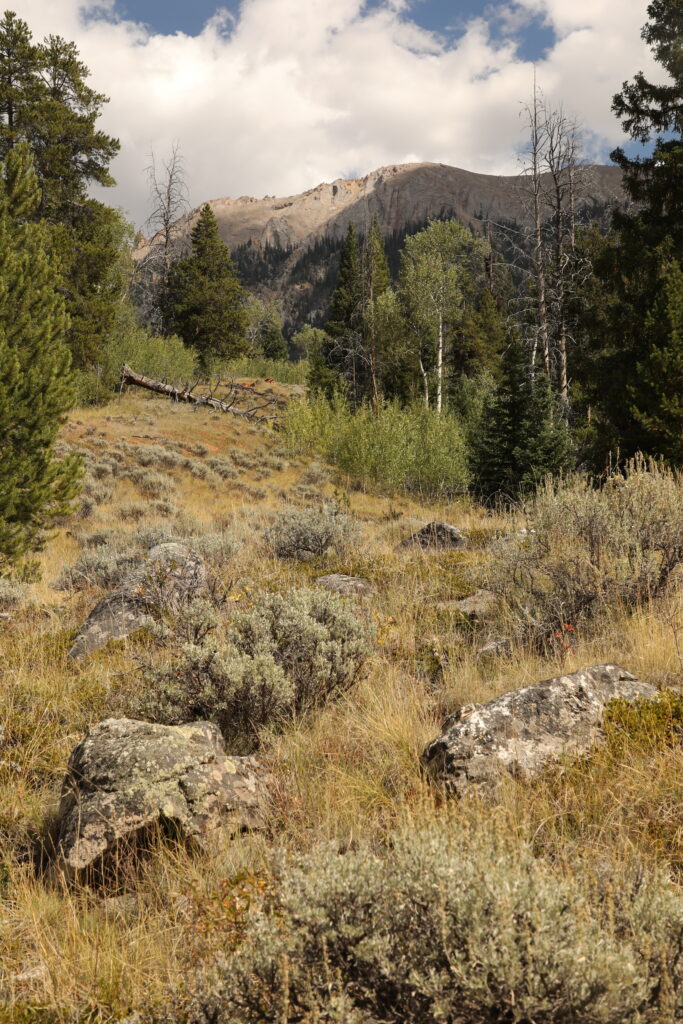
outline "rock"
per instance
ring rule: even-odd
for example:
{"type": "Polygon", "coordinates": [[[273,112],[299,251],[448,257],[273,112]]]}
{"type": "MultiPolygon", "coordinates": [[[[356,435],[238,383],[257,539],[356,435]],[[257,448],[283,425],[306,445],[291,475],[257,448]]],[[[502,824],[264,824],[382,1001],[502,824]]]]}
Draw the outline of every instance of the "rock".
{"type": "Polygon", "coordinates": [[[488,641],[478,649],[477,654],[480,656],[497,656],[509,654],[511,650],[511,642],[509,638],[495,638],[488,641]]]}
{"type": "Polygon", "coordinates": [[[153,610],[177,611],[206,586],[207,574],[204,562],[198,555],[183,544],[171,542],[157,545],[150,550],[142,566],[131,573],[118,589],[102,598],[88,616],[68,653],[70,659],[77,660],[101,648],[110,640],[121,640],[151,623],[153,610]]]}
{"type": "Polygon", "coordinates": [[[503,695],[485,704],[471,704],[459,709],[444,722],[442,734],[427,746],[421,759],[432,779],[443,785],[448,792],[459,795],[475,792],[493,795],[502,770],[527,779],[536,775],[564,753],[584,754],[603,738],[602,719],[605,706],[614,698],[653,698],[658,691],[616,665],[600,665],[569,675],[556,677],[503,695]]]}
{"type": "Polygon", "coordinates": [[[399,544],[400,548],[418,546],[422,548],[461,548],[468,545],[469,539],[465,533],[458,528],[447,523],[434,521],[428,524],[399,544]]]}
{"type": "Polygon", "coordinates": [[[477,589],[475,592],[463,598],[454,601],[452,606],[472,621],[477,621],[487,616],[492,610],[496,601],[496,595],[491,591],[484,589],[477,589]]]}
{"type": "Polygon", "coordinates": [[[337,593],[346,595],[353,594],[365,595],[371,593],[374,589],[373,585],[367,579],[345,575],[339,573],[335,573],[320,577],[315,580],[315,584],[337,593]]]}
{"type": "Polygon", "coordinates": [[[219,728],[205,721],[176,726],[167,726],[127,719],[108,719],[93,727],[70,755],[58,816],[58,846],[62,864],[73,873],[94,865],[123,839],[131,840],[155,824],[170,822],[179,834],[202,845],[210,834],[220,830],[233,835],[245,829],[264,827],[269,776],[255,757],[233,757],[226,755],[219,728]]]}

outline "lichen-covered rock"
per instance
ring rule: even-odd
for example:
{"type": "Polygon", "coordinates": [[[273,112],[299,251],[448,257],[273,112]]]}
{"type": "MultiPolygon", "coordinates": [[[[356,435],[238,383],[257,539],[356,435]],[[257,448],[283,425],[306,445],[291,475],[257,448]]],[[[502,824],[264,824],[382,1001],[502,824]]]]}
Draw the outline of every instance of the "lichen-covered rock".
{"type": "Polygon", "coordinates": [[[200,593],[207,583],[207,572],[203,558],[184,545],[176,542],[158,544],[150,550],[140,567],[129,575],[118,590],[104,596],[89,614],[68,653],[69,658],[76,660],[101,648],[110,640],[120,640],[152,622],[153,611],[178,611],[182,605],[200,593]]]}
{"type": "Polygon", "coordinates": [[[333,592],[346,595],[354,594],[365,595],[371,593],[374,589],[373,585],[367,579],[345,575],[340,573],[335,573],[319,577],[315,580],[315,584],[333,592]]]}
{"type": "Polygon", "coordinates": [[[443,548],[461,548],[467,546],[469,542],[468,536],[458,528],[445,522],[433,521],[426,525],[414,534],[402,541],[400,547],[443,548]]]}
{"type": "Polygon", "coordinates": [[[477,621],[485,617],[490,614],[494,607],[496,602],[496,595],[492,591],[484,589],[477,589],[476,591],[462,598],[453,601],[453,607],[463,615],[472,621],[477,621]]]}
{"type": "Polygon", "coordinates": [[[579,754],[586,752],[602,739],[602,720],[605,707],[613,698],[655,698],[657,691],[616,665],[599,665],[571,674],[548,679],[527,687],[507,693],[487,703],[463,706],[445,720],[441,735],[427,746],[422,757],[423,763],[431,777],[452,793],[462,795],[471,792],[494,793],[502,770],[527,779],[536,775],[564,753],[579,754]]]}
{"type": "Polygon", "coordinates": [[[264,826],[269,776],[255,757],[233,757],[226,755],[220,731],[210,722],[196,722],[179,726],[166,726],[128,719],[108,719],[94,726],[72,752],[62,790],[58,821],[58,843],[61,862],[74,873],[96,864],[122,840],[132,839],[143,830],[162,822],[170,822],[181,835],[202,844],[210,834],[221,828],[233,835],[242,830],[264,826]]]}

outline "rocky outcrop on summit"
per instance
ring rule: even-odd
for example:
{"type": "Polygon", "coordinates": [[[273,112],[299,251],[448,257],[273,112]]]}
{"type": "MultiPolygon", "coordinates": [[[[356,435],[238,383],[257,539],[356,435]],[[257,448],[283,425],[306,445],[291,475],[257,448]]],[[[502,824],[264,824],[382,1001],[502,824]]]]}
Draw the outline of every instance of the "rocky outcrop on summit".
{"type": "Polygon", "coordinates": [[[268,775],[255,757],[233,757],[226,755],[220,731],[210,722],[197,722],[179,726],[166,726],[127,719],[108,719],[93,727],[71,754],[64,783],[58,818],[58,851],[63,866],[73,874],[97,864],[122,841],[133,841],[146,829],[168,821],[181,836],[202,845],[210,834],[222,829],[231,836],[245,829],[261,828],[265,821],[268,775]]]}
{"type": "Polygon", "coordinates": [[[89,614],[68,653],[70,659],[77,660],[101,648],[111,639],[120,640],[151,623],[154,610],[176,611],[206,586],[207,574],[204,562],[198,555],[183,544],[171,542],[157,545],[150,550],[142,566],[131,573],[118,590],[103,597],[89,614]]]}
{"type": "Polygon", "coordinates": [[[565,753],[577,755],[586,752],[602,739],[602,720],[605,707],[614,697],[629,700],[656,697],[655,688],[638,680],[619,666],[608,664],[545,680],[533,685],[507,693],[487,703],[468,705],[459,709],[444,722],[442,735],[429,744],[423,754],[422,761],[430,776],[450,793],[460,795],[476,792],[494,795],[502,771],[527,779],[538,774],[548,765],[565,753]]]}

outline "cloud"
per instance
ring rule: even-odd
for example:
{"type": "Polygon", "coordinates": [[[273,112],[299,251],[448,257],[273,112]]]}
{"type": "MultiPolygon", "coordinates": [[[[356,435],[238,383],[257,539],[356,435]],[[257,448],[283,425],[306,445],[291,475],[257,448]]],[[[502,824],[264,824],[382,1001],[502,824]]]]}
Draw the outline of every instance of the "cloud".
{"type": "Polygon", "coordinates": [[[113,0],[14,0],[13,7],[38,37],[52,32],[74,40],[92,72],[92,85],[110,97],[100,125],[121,140],[122,150],[112,169],[119,184],[105,198],[125,208],[138,226],[147,216],[145,170],[151,149],[162,158],[177,139],[185,158],[193,204],[221,196],[292,194],[338,177],[365,173],[382,165],[412,160],[434,160],[488,173],[513,173],[521,140],[520,104],[531,96],[533,67],[519,57],[518,38],[528,16],[541,19],[554,30],[556,42],[537,65],[537,79],[551,100],[561,102],[584,123],[595,150],[604,153],[623,137],[610,110],[611,96],[639,68],[656,78],[657,71],[639,34],[646,15],[643,0],[520,0],[506,7],[507,36],[493,36],[487,17],[472,18],[456,38],[448,41],[420,27],[412,17],[410,0],[383,0],[370,8],[364,0],[243,0],[237,17],[219,11],[197,36],[156,34],[143,25],[117,18],[113,0]]]}

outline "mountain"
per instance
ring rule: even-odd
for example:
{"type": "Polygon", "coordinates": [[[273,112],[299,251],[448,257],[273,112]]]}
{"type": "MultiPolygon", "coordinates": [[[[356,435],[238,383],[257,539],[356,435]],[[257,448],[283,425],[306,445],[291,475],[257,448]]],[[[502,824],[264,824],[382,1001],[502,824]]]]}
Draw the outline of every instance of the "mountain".
{"type": "MultiPolygon", "coordinates": [[[[529,223],[523,177],[485,175],[438,163],[417,163],[386,166],[358,179],[338,179],[293,196],[210,200],[223,239],[231,247],[245,285],[263,297],[280,300],[291,330],[306,321],[321,322],[325,314],[336,276],[338,252],[350,221],[363,236],[375,214],[388,245],[390,264],[396,268],[400,245],[407,234],[422,228],[430,218],[455,217],[481,233],[488,221],[494,230],[529,223]]],[[[609,207],[626,203],[618,167],[592,166],[581,170],[586,182],[578,205],[585,219],[601,218],[609,207]]],[[[177,223],[182,237],[188,237],[200,211],[198,206],[177,223]]],[[[143,243],[137,255],[143,255],[149,243],[143,243]]]]}

